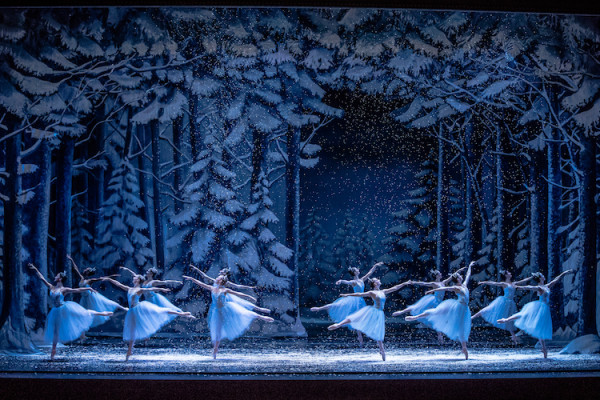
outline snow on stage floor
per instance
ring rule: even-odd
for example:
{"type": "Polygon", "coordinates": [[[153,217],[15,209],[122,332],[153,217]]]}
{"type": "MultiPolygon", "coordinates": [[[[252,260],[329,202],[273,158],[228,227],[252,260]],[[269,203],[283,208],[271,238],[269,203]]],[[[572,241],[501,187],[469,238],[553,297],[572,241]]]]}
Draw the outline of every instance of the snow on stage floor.
{"type": "Polygon", "coordinates": [[[28,356],[0,355],[0,375],[33,374],[50,376],[114,374],[160,376],[170,376],[198,378],[227,375],[248,376],[325,376],[364,375],[370,377],[397,377],[428,374],[434,376],[442,374],[517,374],[538,373],[551,375],[581,373],[590,376],[600,376],[600,355],[566,355],[558,354],[560,347],[551,348],[548,359],[543,359],[540,351],[527,344],[516,348],[500,347],[487,348],[473,343],[469,350],[469,360],[464,360],[458,345],[448,343],[443,346],[421,346],[409,347],[405,344],[387,343],[386,348],[387,361],[382,361],[374,342],[368,342],[362,349],[349,342],[299,339],[260,339],[245,338],[223,345],[217,359],[213,361],[211,343],[205,339],[194,341],[174,341],[170,343],[164,339],[152,339],[136,346],[133,357],[128,362],[124,362],[126,346],[118,340],[104,339],[87,339],[86,344],[75,344],[59,347],[55,362],[49,362],[49,347],[42,347],[43,354],[28,356]]]}

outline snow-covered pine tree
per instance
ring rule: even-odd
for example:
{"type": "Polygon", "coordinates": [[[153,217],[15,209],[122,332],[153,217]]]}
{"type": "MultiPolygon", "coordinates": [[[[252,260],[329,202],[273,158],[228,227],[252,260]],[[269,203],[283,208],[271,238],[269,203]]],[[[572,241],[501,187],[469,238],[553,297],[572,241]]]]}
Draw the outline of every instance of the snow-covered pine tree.
{"type": "Polygon", "coordinates": [[[314,209],[310,209],[307,214],[304,224],[300,231],[300,243],[299,266],[301,272],[300,281],[301,291],[300,295],[301,305],[308,308],[326,303],[333,299],[338,291],[334,291],[335,286],[330,277],[336,276],[337,272],[333,266],[329,245],[329,237],[322,225],[322,217],[315,213],[314,209]]]}
{"type": "Polygon", "coordinates": [[[128,158],[124,157],[121,163],[113,172],[107,188],[107,197],[101,208],[94,259],[94,265],[100,268],[107,274],[119,272],[118,267],[123,266],[142,273],[144,269],[152,266],[153,253],[150,248],[150,239],[142,233],[149,225],[139,216],[144,205],[139,196],[139,188],[136,171],[128,158]]]}
{"type": "MultiPolygon", "coordinates": [[[[269,196],[270,184],[265,174],[261,172],[252,192],[252,202],[247,208],[247,216],[238,227],[242,230],[247,232],[252,237],[241,244],[239,255],[243,268],[248,270],[250,277],[262,293],[261,298],[263,306],[270,309],[286,324],[290,324],[295,321],[294,306],[290,292],[290,279],[294,273],[286,264],[292,256],[292,251],[281,243],[269,228],[269,225],[280,221],[271,210],[273,203],[269,196]]],[[[247,236],[233,233],[229,240],[234,242],[247,236]]],[[[278,331],[276,326],[264,328],[273,331],[278,331]]]]}

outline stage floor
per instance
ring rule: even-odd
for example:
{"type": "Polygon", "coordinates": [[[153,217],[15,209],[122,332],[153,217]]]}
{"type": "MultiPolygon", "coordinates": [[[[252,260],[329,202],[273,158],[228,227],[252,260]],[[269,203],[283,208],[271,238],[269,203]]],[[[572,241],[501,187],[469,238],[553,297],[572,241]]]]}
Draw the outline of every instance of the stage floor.
{"type": "Polygon", "coordinates": [[[222,345],[216,361],[212,357],[212,346],[207,338],[186,341],[153,338],[137,345],[130,360],[125,362],[126,345],[117,339],[88,338],[84,344],[74,344],[59,347],[55,361],[49,362],[49,347],[41,347],[42,354],[26,356],[0,355],[0,375],[6,376],[72,377],[117,376],[187,379],[207,379],[219,377],[271,378],[284,377],[337,379],[363,376],[369,378],[385,378],[453,376],[507,376],[531,374],[600,376],[600,355],[559,355],[560,347],[551,347],[548,359],[543,359],[541,352],[529,343],[515,347],[487,347],[483,344],[471,343],[469,350],[469,360],[465,360],[457,344],[411,346],[392,342],[386,344],[386,362],[382,361],[375,343],[368,340],[362,349],[354,342],[334,340],[280,339],[260,339],[244,338],[222,345]]]}

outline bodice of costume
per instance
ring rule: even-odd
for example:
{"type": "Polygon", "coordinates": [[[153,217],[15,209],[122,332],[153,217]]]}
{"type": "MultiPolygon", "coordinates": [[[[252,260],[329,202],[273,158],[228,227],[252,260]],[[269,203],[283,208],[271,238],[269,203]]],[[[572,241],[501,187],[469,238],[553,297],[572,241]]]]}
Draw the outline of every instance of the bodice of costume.
{"type": "MultiPolygon", "coordinates": [[[[155,294],[156,293],[152,291],[148,291],[144,293],[146,299],[151,299],[155,294]]],[[[140,287],[145,288],[152,288],[152,285],[150,284],[144,284],[140,287]]]]}
{"type": "Polygon", "coordinates": [[[383,310],[385,303],[386,297],[384,292],[380,290],[379,291],[375,291],[374,306],[376,308],[379,310],[383,310]]]}
{"type": "Polygon", "coordinates": [[[543,292],[542,294],[539,294],[539,300],[547,304],[549,304],[549,297],[550,291],[548,288],[544,287],[542,288],[543,292]]]}
{"type": "Polygon", "coordinates": [[[445,293],[444,291],[437,291],[439,292],[435,292],[434,295],[437,301],[440,302],[443,300],[445,293]]]}
{"type": "Polygon", "coordinates": [[[507,286],[503,288],[504,296],[510,299],[514,299],[515,294],[516,290],[515,287],[511,286],[507,286]]]}
{"type": "Polygon", "coordinates": [[[128,291],[127,296],[129,307],[130,308],[134,307],[139,304],[139,301],[140,295],[135,293],[138,290],[132,289],[128,291]]]}
{"type": "Polygon", "coordinates": [[[223,291],[212,291],[211,293],[211,297],[213,304],[215,304],[217,308],[219,308],[223,307],[227,300],[226,297],[227,293],[223,291]]]}
{"type": "Polygon", "coordinates": [[[61,291],[50,291],[50,299],[51,307],[59,307],[63,305],[64,303],[64,297],[61,291]]]}
{"type": "Polygon", "coordinates": [[[469,299],[469,292],[467,288],[461,285],[459,293],[458,291],[457,294],[457,299],[461,304],[468,305],[469,299]]]}
{"type": "Polygon", "coordinates": [[[353,281],[354,282],[353,289],[354,293],[363,293],[364,291],[364,283],[362,280],[358,279],[353,281]]]}

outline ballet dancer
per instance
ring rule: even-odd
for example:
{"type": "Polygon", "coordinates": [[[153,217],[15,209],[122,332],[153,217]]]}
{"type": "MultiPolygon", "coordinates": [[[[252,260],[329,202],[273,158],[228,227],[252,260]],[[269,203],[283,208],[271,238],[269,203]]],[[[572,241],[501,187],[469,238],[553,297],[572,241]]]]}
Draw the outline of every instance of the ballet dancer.
{"type": "MultiPolygon", "coordinates": [[[[440,291],[433,294],[428,294],[423,296],[415,303],[402,310],[394,312],[391,316],[399,316],[409,312],[412,315],[418,315],[427,310],[438,306],[443,300],[445,295],[445,291],[440,291]]],[[[436,269],[429,271],[434,280],[429,282],[413,281],[412,284],[415,285],[429,287],[435,289],[447,286],[452,279],[452,275],[443,281],[441,272],[436,269]]],[[[443,345],[443,333],[436,331],[439,344],[443,345]]],[[[422,323],[429,328],[433,329],[431,324],[427,321],[423,320],[422,323]]],[[[467,268],[466,266],[459,269],[454,272],[458,273],[467,268]]]]}
{"type": "Polygon", "coordinates": [[[377,342],[383,362],[386,360],[383,342],[385,334],[385,316],[383,311],[386,299],[386,295],[390,294],[411,283],[405,282],[387,289],[381,289],[381,283],[378,278],[368,279],[374,289],[363,293],[358,292],[341,294],[342,297],[370,297],[373,301],[373,306],[366,306],[349,315],[342,321],[329,326],[327,330],[334,330],[346,325],[349,325],[354,329],[363,333],[377,342]]]}
{"type": "Polygon", "coordinates": [[[479,282],[478,286],[485,285],[503,287],[503,295],[496,298],[487,306],[482,309],[472,316],[471,320],[481,317],[493,326],[497,328],[505,330],[509,332],[514,345],[518,345],[518,340],[516,336],[514,322],[502,323],[496,322],[500,319],[506,318],[516,313],[517,308],[514,297],[517,287],[534,278],[532,276],[519,281],[512,282],[512,272],[504,270],[499,273],[504,278],[503,282],[484,281],[479,282]]]}
{"type": "Polygon", "coordinates": [[[190,312],[179,311],[168,308],[158,306],[148,301],[139,301],[140,296],[152,291],[159,292],[169,292],[171,289],[152,287],[145,288],[141,286],[145,278],[141,275],[135,274],[132,280],[134,282],[132,287],[127,286],[111,278],[107,277],[102,279],[127,292],[129,308],[125,317],[123,332],[123,340],[128,343],[128,349],[125,361],[128,361],[133,351],[133,347],[136,340],[140,340],[147,339],[175,317],[180,316],[195,319],[190,312]]]}
{"type": "Polygon", "coordinates": [[[74,302],[64,300],[64,295],[72,293],[81,293],[94,291],[91,287],[81,288],[70,288],[62,285],[67,275],[63,272],[58,273],[54,278],[55,285],[50,284],[36,267],[30,263],[29,268],[36,273],[39,279],[49,288],[51,308],[47,318],[44,336],[45,343],[52,343],[51,356],[51,360],[55,359],[57,343],[67,343],[75,340],[91,327],[95,316],[101,316],[108,317],[114,313],[107,311],[100,312],[86,309],[74,302]]]}
{"type": "Polygon", "coordinates": [[[189,280],[202,288],[210,291],[212,301],[208,315],[208,323],[211,334],[211,339],[213,343],[213,359],[217,359],[216,358],[220,343],[224,339],[233,340],[243,334],[248,328],[254,319],[259,319],[266,322],[274,322],[273,318],[261,315],[245,308],[234,302],[227,299],[228,296],[233,295],[245,298],[251,301],[256,301],[252,296],[237,292],[225,287],[228,279],[224,276],[219,276],[216,280],[216,286],[211,286],[194,278],[184,275],[182,279],[189,280]]]}
{"type": "MultiPolygon", "coordinates": [[[[106,311],[114,312],[118,309],[126,311],[129,309],[122,306],[116,302],[111,300],[94,290],[81,292],[80,304],[83,308],[101,312],[106,311]]],[[[90,278],[95,274],[96,270],[95,268],[85,268],[81,273],[71,255],[67,255],[67,258],[71,261],[73,268],[79,277],[80,278],[79,287],[88,288],[94,283],[102,280],[103,277],[95,278],[90,278]]],[[[96,315],[91,326],[92,327],[98,326],[108,321],[110,317],[96,315]]],[[[115,277],[119,275],[112,275],[108,277],[115,277]]],[[[85,339],[85,332],[81,337],[85,339]]]]}
{"type": "MultiPolygon", "coordinates": [[[[256,288],[253,286],[248,286],[234,283],[229,280],[230,276],[230,272],[229,268],[224,268],[219,271],[219,274],[216,279],[211,277],[190,263],[191,268],[199,273],[202,277],[211,282],[213,288],[218,286],[216,282],[219,277],[226,277],[225,285],[239,290],[252,290],[256,288]]],[[[260,307],[253,303],[249,301],[243,299],[233,294],[230,296],[226,296],[226,301],[233,301],[243,307],[249,310],[257,311],[269,314],[272,311],[268,309],[260,307]]]]}
{"type": "MultiPolygon", "coordinates": [[[[313,307],[309,310],[316,312],[326,310],[332,320],[336,323],[343,321],[351,314],[366,306],[365,300],[361,297],[352,297],[344,296],[339,298],[332,303],[319,307],[313,307]]],[[[353,288],[354,293],[364,293],[365,282],[374,272],[379,266],[384,264],[380,262],[374,265],[363,277],[360,277],[360,270],[355,267],[349,267],[348,272],[352,275],[353,279],[351,280],[339,280],[334,283],[339,286],[340,284],[349,285],[353,288]]],[[[360,347],[363,347],[363,337],[361,332],[357,329],[357,335],[360,347]]]]}
{"type": "Polygon", "coordinates": [[[530,285],[518,286],[517,289],[524,290],[529,290],[537,292],[539,299],[525,304],[519,312],[507,318],[498,319],[497,323],[504,324],[514,321],[514,325],[531,336],[537,338],[539,341],[544,358],[547,358],[547,353],[546,340],[552,340],[552,323],[549,299],[551,288],[555,285],[566,275],[575,272],[571,269],[563,272],[546,285],[544,275],[538,272],[532,274],[532,278],[537,281],[538,285],[530,285]]]}
{"type": "MultiPolygon", "coordinates": [[[[149,288],[172,284],[176,284],[180,285],[184,283],[176,280],[158,280],[154,278],[158,276],[158,270],[153,267],[146,270],[141,287],[144,288],[149,288]]],[[[174,311],[183,312],[183,310],[173,304],[163,295],[154,291],[144,292],[144,299],[160,307],[168,308],[174,311]]],[[[133,276],[137,275],[135,272],[128,268],[122,266],[119,268],[130,272],[133,276]]],[[[178,316],[174,314],[168,317],[170,318],[169,322],[178,316]]]]}
{"type": "Polygon", "coordinates": [[[441,287],[427,291],[426,294],[430,294],[442,291],[449,291],[453,292],[457,295],[457,299],[450,299],[442,301],[436,308],[429,309],[415,316],[406,316],[405,321],[413,321],[417,320],[429,323],[434,330],[441,332],[451,339],[460,342],[465,359],[468,360],[468,356],[467,343],[471,328],[471,314],[468,306],[469,298],[469,291],[467,286],[470,279],[472,267],[476,265],[476,262],[471,262],[468,267],[464,280],[459,273],[453,272],[451,282],[456,283],[452,286],[447,286],[441,287]]]}

